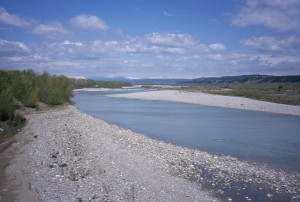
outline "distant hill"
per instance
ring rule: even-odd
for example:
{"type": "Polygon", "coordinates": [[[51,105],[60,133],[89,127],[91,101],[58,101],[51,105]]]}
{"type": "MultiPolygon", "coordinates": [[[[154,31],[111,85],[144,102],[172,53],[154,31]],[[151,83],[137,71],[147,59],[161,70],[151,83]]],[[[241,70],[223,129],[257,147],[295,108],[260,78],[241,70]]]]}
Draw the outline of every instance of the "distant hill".
{"type": "Polygon", "coordinates": [[[281,76],[261,75],[243,75],[239,76],[234,76],[214,77],[210,77],[193,79],[185,81],[177,82],[180,84],[220,84],[239,83],[287,83],[285,82],[295,83],[300,82],[300,75],[292,76],[281,76]]]}
{"type": "Polygon", "coordinates": [[[131,80],[127,80],[131,83],[137,85],[171,85],[176,84],[180,82],[184,82],[189,80],[186,79],[129,79],[131,80]]]}

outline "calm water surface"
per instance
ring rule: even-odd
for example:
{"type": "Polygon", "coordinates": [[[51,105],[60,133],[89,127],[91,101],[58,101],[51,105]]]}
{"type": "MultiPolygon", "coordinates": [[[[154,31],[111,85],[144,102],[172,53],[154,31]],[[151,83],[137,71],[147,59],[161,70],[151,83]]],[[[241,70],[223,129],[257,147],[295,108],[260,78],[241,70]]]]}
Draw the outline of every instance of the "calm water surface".
{"type": "Polygon", "coordinates": [[[95,117],[139,133],[142,133],[152,138],[187,147],[201,150],[216,154],[230,155],[250,162],[263,163],[275,168],[283,169],[289,171],[300,171],[300,116],[286,115],[226,108],[160,101],[149,101],[106,97],[105,94],[120,93],[125,93],[123,91],[91,92],[75,92],[73,100],[81,111],[95,117]]]}

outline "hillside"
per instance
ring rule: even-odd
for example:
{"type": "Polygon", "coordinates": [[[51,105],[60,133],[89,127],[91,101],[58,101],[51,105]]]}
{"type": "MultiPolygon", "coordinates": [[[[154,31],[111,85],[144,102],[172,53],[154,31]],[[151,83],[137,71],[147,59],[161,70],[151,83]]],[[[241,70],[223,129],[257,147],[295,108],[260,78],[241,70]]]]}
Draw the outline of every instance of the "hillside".
{"type": "Polygon", "coordinates": [[[239,76],[231,76],[217,77],[213,77],[199,78],[181,82],[178,83],[191,84],[221,84],[240,83],[288,83],[288,82],[292,83],[296,83],[300,82],[300,75],[290,76],[281,76],[261,75],[243,75],[239,76]]]}

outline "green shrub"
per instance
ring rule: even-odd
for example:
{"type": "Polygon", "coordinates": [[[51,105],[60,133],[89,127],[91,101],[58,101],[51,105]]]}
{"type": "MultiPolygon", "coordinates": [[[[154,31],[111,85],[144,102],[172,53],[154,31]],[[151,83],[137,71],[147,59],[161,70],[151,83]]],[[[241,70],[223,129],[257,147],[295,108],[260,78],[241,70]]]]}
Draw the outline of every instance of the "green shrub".
{"type": "Polygon", "coordinates": [[[63,76],[50,76],[46,73],[41,75],[35,74],[32,70],[20,71],[8,71],[0,70],[0,120],[13,120],[14,116],[15,110],[21,106],[36,107],[38,102],[43,102],[47,104],[53,105],[57,105],[62,104],[69,101],[72,94],[72,86],[69,79],[63,76]]]}
{"type": "Polygon", "coordinates": [[[44,73],[38,77],[39,88],[38,95],[41,102],[46,103],[48,93],[49,85],[49,74],[45,73],[44,73]]]}
{"type": "Polygon", "coordinates": [[[38,95],[38,88],[36,88],[30,91],[28,96],[26,100],[25,101],[25,105],[29,107],[36,107],[39,100],[38,95]]]}
{"type": "Polygon", "coordinates": [[[13,98],[8,90],[3,90],[0,94],[0,120],[3,121],[14,119],[13,118],[15,110],[15,108],[13,104],[13,98]]]}
{"type": "Polygon", "coordinates": [[[62,104],[69,101],[71,96],[72,96],[72,91],[73,89],[71,84],[70,83],[69,79],[63,76],[58,76],[60,77],[51,77],[48,81],[48,87],[46,95],[46,99],[45,102],[50,105],[57,105],[62,104]]]}
{"type": "Polygon", "coordinates": [[[1,134],[0,138],[0,142],[4,141],[7,138],[17,133],[20,128],[22,128],[25,123],[25,118],[15,110],[23,106],[32,107],[36,107],[39,102],[43,102],[48,104],[53,105],[61,104],[68,101],[72,95],[72,86],[67,78],[63,76],[55,77],[57,76],[50,76],[46,73],[41,75],[35,74],[32,70],[20,71],[10,71],[0,70],[0,121],[1,126],[5,126],[5,130],[1,134]]]}

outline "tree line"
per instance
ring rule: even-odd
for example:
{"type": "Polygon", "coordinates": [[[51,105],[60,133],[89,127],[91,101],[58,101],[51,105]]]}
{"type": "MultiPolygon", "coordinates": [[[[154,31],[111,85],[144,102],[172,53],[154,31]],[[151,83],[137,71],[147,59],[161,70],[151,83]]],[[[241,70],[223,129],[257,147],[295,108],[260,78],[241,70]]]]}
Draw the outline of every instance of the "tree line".
{"type": "Polygon", "coordinates": [[[84,88],[120,88],[126,86],[131,86],[132,84],[128,82],[99,81],[84,79],[71,79],[64,76],[54,76],[47,73],[39,74],[34,73],[32,70],[17,71],[0,70],[0,121],[13,120],[20,117],[16,116],[15,110],[23,106],[30,107],[36,107],[40,101],[41,102],[50,105],[59,105],[70,101],[73,89],[84,88]]]}
{"type": "Polygon", "coordinates": [[[107,81],[101,81],[86,79],[70,79],[71,82],[75,89],[86,88],[120,88],[126,86],[131,86],[133,85],[129,82],[125,82],[107,81]]]}
{"type": "Polygon", "coordinates": [[[72,94],[73,87],[70,81],[67,77],[63,76],[51,76],[47,73],[39,74],[34,73],[32,70],[16,71],[12,71],[0,70],[0,121],[13,120],[19,117],[15,114],[15,110],[21,106],[32,107],[36,107],[39,101],[51,105],[57,105],[62,104],[69,101],[72,94]]]}

